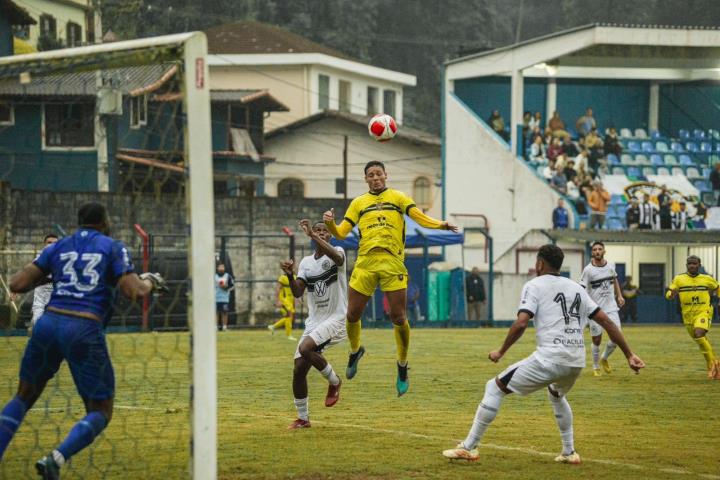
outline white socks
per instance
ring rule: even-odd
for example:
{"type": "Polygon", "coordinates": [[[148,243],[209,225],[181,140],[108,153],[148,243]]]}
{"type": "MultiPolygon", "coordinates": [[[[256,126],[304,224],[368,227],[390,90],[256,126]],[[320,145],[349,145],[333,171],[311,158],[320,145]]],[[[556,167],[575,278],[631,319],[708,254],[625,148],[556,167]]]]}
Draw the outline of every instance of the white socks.
{"type": "Polygon", "coordinates": [[[308,397],[301,399],[293,399],[298,413],[298,418],[306,421],[309,419],[308,402],[308,397]]]}
{"type": "Polygon", "coordinates": [[[591,349],[592,352],[593,366],[594,369],[597,370],[600,368],[599,363],[600,352],[600,348],[599,345],[592,344],[591,349]]]}
{"type": "Polygon", "coordinates": [[[495,378],[491,378],[486,384],[484,396],[478,408],[470,431],[467,437],[462,443],[464,447],[468,450],[474,449],[480,441],[490,424],[495,418],[503,399],[506,394],[500,390],[496,383],[495,378]]]}
{"type": "Polygon", "coordinates": [[[571,454],[574,450],[573,417],[571,408],[567,400],[564,396],[559,398],[555,396],[548,391],[548,397],[553,407],[556,420],[560,433],[563,447],[562,454],[567,455],[571,454]]]}
{"type": "Polygon", "coordinates": [[[324,369],[319,372],[328,380],[331,385],[337,385],[341,382],[338,376],[337,376],[329,362],[324,369]]]}
{"type": "Polygon", "coordinates": [[[605,349],[602,355],[602,360],[607,360],[608,358],[613,352],[616,349],[617,345],[613,342],[609,340],[606,345],[605,349]]]}
{"type": "Polygon", "coordinates": [[[53,450],[52,453],[53,458],[57,465],[61,467],[65,464],[65,459],[63,455],[57,450],[53,450]]]}

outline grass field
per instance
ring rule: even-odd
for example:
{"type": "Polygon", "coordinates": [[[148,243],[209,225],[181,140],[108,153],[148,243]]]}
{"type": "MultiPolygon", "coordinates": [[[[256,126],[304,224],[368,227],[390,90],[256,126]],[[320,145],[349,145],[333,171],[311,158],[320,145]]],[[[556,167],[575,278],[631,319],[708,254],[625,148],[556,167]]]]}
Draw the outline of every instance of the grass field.
{"type": "MultiPolygon", "coordinates": [[[[568,398],[574,410],[576,447],[585,462],[579,466],[556,465],[551,458],[560,451],[560,439],[545,393],[508,397],[485,438],[480,461],[469,464],[450,464],[440,453],[466,435],[486,381],[510,363],[522,358],[534,349],[534,333],[531,329],[497,366],[486,360],[487,352],[500,344],[506,329],[474,330],[414,329],[410,360],[411,392],[398,399],[394,389],[394,342],[391,330],[364,330],[363,341],[368,350],[356,378],[344,384],[339,404],[329,410],[322,405],[327,384],[317,372],[310,372],[310,401],[311,429],[287,432],[286,427],[295,417],[291,388],[293,344],[277,333],[273,338],[266,332],[230,332],[219,334],[219,478],[380,479],[530,478],[559,480],[567,478],[720,479],[720,408],[720,382],[706,380],[703,359],[681,325],[662,327],[629,327],[625,332],[637,352],[649,366],[637,377],[626,366],[619,350],[611,359],[616,371],[596,379],[587,368],[568,398]]],[[[118,382],[115,419],[92,449],[77,456],[63,478],[173,479],[186,477],[188,457],[188,334],[109,335],[118,382]]],[[[0,479],[31,478],[33,461],[54,447],[83,412],[65,367],[57,380],[30,413],[0,465],[0,479]]],[[[0,338],[1,403],[12,395],[24,338],[0,338]]],[[[331,348],[327,356],[343,377],[347,346],[331,348]]],[[[714,342],[720,351],[720,335],[714,342]]]]}

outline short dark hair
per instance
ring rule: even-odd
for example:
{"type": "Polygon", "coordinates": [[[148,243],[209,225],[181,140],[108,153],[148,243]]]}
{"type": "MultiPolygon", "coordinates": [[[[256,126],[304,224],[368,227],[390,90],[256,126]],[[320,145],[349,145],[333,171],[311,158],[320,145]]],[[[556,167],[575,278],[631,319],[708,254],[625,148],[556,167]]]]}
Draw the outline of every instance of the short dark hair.
{"type": "Polygon", "coordinates": [[[599,245],[605,248],[605,246],[603,242],[601,241],[595,241],[591,244],[591,248],[592,248],[597,245],[599,245]]]}
{"type": "Polygon", "coordinates": [[[691,260],[696,260],[700,265],[701,263],[701,261],[699,257],[695,255],[691,255],[687,257],[686,263],[690,261],[691,260]]]}
{"type": "Polygon", "coordinates": [[[372,167],[377,166],[381,167],[384,172],[385,170],[385,166],[383,162],[376,160],[372,160],[367,163],[364,168],[364,173],[367,174],[368,169],[372,167]]]}
{"type": "Polygon", "coordinates": [[[321,225],[325,226],[325,225],[324,221],[320,220],[313,222],[312,228],[314,228],[319,225],[321,225]]]}
{"type": "Polygon", "coordinates": [[[59,239],[58,235],[57,235],[53,233],[50,233],[44,236],[43,242],[47,241],[50,238],[59,239]]]}
{"type": "Polygon", "coordinates": [[[550,244],[546,244],[541,247],[538,251],[537,257],[543,260],[549,264],[554,269],[559,271],[562,266],[564,258],[564,254],[561,248],[556,245],[550,244]]]}
{"type": "Polygon", "coordinates": [[[90,202],[81,206],[78,211],[78,223],[80,226],[99,225],[106,221],[107,217],[107,212],[104,206],[98,203],[90,202]]]}

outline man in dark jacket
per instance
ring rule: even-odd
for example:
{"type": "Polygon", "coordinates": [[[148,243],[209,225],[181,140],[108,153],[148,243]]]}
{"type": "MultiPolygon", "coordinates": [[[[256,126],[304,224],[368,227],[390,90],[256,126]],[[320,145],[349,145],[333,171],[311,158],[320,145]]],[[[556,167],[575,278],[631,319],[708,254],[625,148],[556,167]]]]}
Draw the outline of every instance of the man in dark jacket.
{"type": "Polygon", "coordinates": [[[713,191],[715,201],[716,205],[720,206],[720,163],[716,163],[714,169],[710,173],[709,178],[713,191]]]}
{"type": "Polygon", "coordinates": [[[468,313],[468,320],[480,321],[483,316],[484,312],[483,312],[486,299],[484,284],[483,280],[477,267],[473,267],[471,273],[466,276],[466,289],[468,313]]]}
{"type": "Polygon", "coordinates": [[[639,228],[640,212],[637,198],[632,196],[631,202],[626,211],[626,225],[629,230],[635,230],[639,228]]]}

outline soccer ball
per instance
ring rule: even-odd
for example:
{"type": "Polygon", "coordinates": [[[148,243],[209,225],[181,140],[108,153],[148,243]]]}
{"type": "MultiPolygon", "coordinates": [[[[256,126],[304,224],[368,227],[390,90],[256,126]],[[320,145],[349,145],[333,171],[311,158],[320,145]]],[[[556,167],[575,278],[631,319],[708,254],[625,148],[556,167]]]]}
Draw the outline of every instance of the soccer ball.
{"type": "Polygon", "coordinates": [[[389,114],[377,114],[371,118],[368,125],[368,129],[370,136],[374,138],[376,141],[383,142],[391,140],[396,134],[398,129],[396,122],[389,114]]]}
{"type": "Polygon", "coordinates": [[[225,281],[224,279],[220,279],[219,282],[219,286],[222,288],[226,287],[225,286],[225,281]]]}

